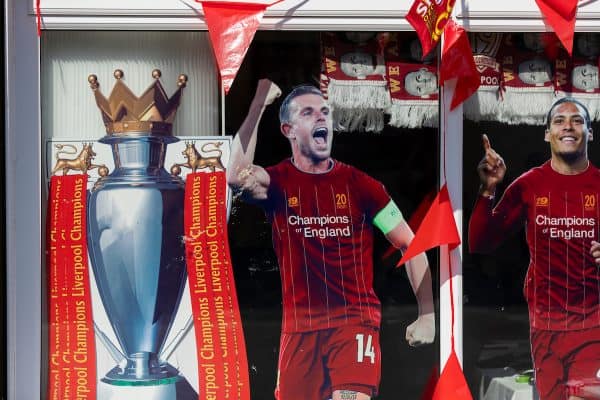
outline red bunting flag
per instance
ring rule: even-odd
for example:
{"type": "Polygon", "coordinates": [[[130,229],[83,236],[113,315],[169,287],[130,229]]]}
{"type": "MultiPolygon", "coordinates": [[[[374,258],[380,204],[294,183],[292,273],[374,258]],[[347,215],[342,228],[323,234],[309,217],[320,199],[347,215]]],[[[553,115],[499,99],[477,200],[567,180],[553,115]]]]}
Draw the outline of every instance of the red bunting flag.
{"type": "Polygon", "coordinates": [[[453,211],[446,183],[440,190],[437,196],[432,203],[420,226],[398,265],[399,266],[415,256],[425,251],[437,246],[448,244],[450,249],[455,248],[461,243],[455,220],[453,215],[453,211]]]}
{"type": "MultiPolygon", "coordinates": [[[[433,201],[437,194],[437,189],[434,189],[428,193],[420,203],[407,222],[412,231],[416,232],[430,207],[433,201]]],[[[382,260],[386,259],[399,250],[391,244],[382,256],[382,260]]]]}
{"type": "Polygon", "coordinates": [[[550,25],[563,45],[570,55],[572,54],[577,6],[577,0],[535,0],[548,25],[550,25]]]}
{"type": "Polygon", "coordinates": [[[450,110],[452,110],[476,92],[480,85],[480,75],[474,61],[470,44],[466,31],[451,19],[446,25],[444,32],[444,38],[442,52],[442,60],[440,70],[440,84],[444,84],[447,81],[455,78],[457,79],[455,91],[451,104],[450,110]]]}
{"type": "Polygon", "coordinates": [[[438,0],[434,1],[428,0],[415,0],[411,8],[406,16],[406,20],[413,26],[419,38],[422,48],[422,53],[424,59],[438,43],[444,30],[445,25],[449,20],[456,0],[438,0]]]}
{"type": "Polygon", "coordinates": [[[195,0],[202,4],[203,11],[220,74],[223,87],[227,94],[241,65],[267,7],[283,1],[279,0],[269,4],[241,2],[213,1],[207,1],[195,0]]]}
{"type": "Polygon", "coordinates": [[[450,399],[455,400],[473,400],[456,353],[453,349],[443,369],[436,386],[435,390],[431,399],[434,400],[446,400],[450,399]]]}

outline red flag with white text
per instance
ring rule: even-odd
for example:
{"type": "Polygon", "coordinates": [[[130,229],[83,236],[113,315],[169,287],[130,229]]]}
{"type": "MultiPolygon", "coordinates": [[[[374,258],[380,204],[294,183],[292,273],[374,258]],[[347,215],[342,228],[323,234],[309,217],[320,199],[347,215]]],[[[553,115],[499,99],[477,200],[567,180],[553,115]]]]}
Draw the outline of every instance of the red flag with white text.
{"type": "Polygon", "coordinates": [[[440,39],[445,26],[450,19],[455,2],[455,0],[438,0],[434,1],[430,0],[415,0],[406,17],[407,21],[413,26],[418,36],[422,46],[422,52],[423,58],[430,53],[432,49],[436,46],[440,39]]]}

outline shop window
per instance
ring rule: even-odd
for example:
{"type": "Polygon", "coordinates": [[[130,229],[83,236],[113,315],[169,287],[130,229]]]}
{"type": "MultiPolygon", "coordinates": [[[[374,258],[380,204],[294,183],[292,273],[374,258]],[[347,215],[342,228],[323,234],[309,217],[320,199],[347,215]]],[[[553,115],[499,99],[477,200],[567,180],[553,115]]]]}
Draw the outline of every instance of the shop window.
{"type": "MultiPolygon", "coordinates": [[[[183,138],[234,134],[243,121],[259,79],[268,78],[280,87],[284,95],[299,84],[308,83],[324,91],[332,105],[334,123],[332,156],[337,160],[354,166],[382,183],[415,231],[437,188],[439,164],[438,95],[435,58],[422,60],[414,33],[338,32],[258,32],[229,93],[221,100],[216,70],[206,32],[153,32],[47,31],[42,38],[41,76],[42,86],[42,130],[46,155],[44,176],[48,177],[56,160],[51,160],[58,142],[78,143],[98,140],[106,134],[88,79],[94,73],[103,95],[108,96],[113,88],[115,70],[122,70],[117,75],[136,96],[140,96],[153,80],[153,69],[161,70],[160,80],[168,97],[175,93],[179,74],[184,73],[188,79],[174,125],[174,134],[183,138]],[[332,62],[337,66],[338,75],[332,72],[332,62]],[[328,47],[338,50],[333,55],[328,47]]],[[[261,209],[234,198],[231,204],[228,227],[230,247],[247,350],[252,398],[271,398],[275,387],[282,314],[280,270],[273,249],[270,225],[261,209]]],[[[392,249],[382,233],[374,229],[373,257],[374,263],[373,287],[382,304],[381,341],[383,369],[378,398],[396,398],[400,392],[407,398],[419,398],[438,359],[438,340],[428,346],[412,348],[405,341],[406,327],[416,319],[418,310],[404,267],[395,268],[402,255],[392,249]]],[[[259,126],[256,164],[270,166],[290,156],[290,144],[281,133],[278,112],[281,98],[266,110],[259,126]]],[[[102,378],[115,362],[110,343],[116,346],[120,341],[105,318],[96,327],[97,337],[108,337],[97,342],[98,360],[98,378],[102,378]]],[[[184,392],[192,396],[199,391],[198,379],[188,353],[175,351],[169,362],[180,370],[187,380],[184,392]]],[[[432,289],[437,292],[437,251],[430,251],[427,256],[433,275],[432,289]]],[[[193,335],[188,333],[181,344],[194,346],[193,335]]],[[[364,342],[363,356],[370,357],[368,342],[364,342]]],[[[104,384],[99,384],[99,393],[106,393],[104,384]]],[[[103,176],[99,167],[93,179],[103,176]]],[[[102,307],[96,297],[95,312],[102,307]]]]}
{"type": "MultiPolygon", "coordinates": [[[[281,319],[281,292],[280,273],[273,247],[270,224],[261,208],[238,200],[234,200],[229,223],[230,242],[243,315],[245,319],[248,355],[251,365],[252,397],[263,398],[271,396],[276,373],[281,319]]],[[[437,120],[423,127],[426,111],[415,109],[421,120],[412,123],[407,116],[392,127],[390,112],[381,112],[381,126],[368,132],[364,125],[360,128],[335,130],[331,155],[336,159],[359,168],[383,183],[407,220],[412,221],[414,230],[427,209],[426,204],[437,184],[439,146],[437,120]]],[[[401,253],[391,251],[387,240],[375,228],[374,263],[375,270],[374,285],[383,307],[381,338],[383,367],[379,399],[396,398],[400,392],[407,398],[419,398],[438,357],[437,344],[415,348],[408,347],[404,338],[406,326],[416,317],[415,300],[403,267],[395,269],[401,253]]],[[[258,32],[226,101],[226,131],[232,134],[242,123],[259,79],[268,78],[280,86],[284,96],[301,83],[316,85],[322,84],[323,32],[258,32]]],[[[290,143],[281,133],[278,113],[282,98],[266,109],[259,127],[256,164],[270,166],[290,157],[290,143]]],[[[411,71],[426,69],[431,65],[414,61],[410,54],[410,45],[416,35],[404,35],[396,50],[401,54],[399,60],[417,65],[411,71]]],[[[437,252],[433,251],[428,255],[433,274],[437,269],[437,252]]],[[[427,108],[432,107],[435,119],[438,106],[436,101],[423,101],[427,108]]],[[[347,112],[358,116],[365,107],[357,106],[347,112]]],[[[368,39],[375,38],[376,33],[365,32],[355,34],[368,39]]],[[[332,34],[347,45],[346,33],[332,34]]],[[[410,108],[410,101],[405,101],[406,110],[410,108]]],[[[434,275],[434,293],[438,284],[434,275]]],[[[326,33],[326,40],[331,40],[331,33],[326,33]]]]}
{"type": "MultiPolygon", "coordinates": [[[[560,264],[565,268],[581,256],[578,246],[584,243],[588,248],[592,239],[574,238],[586,231],[580,226],[575,233],[564,227],[548,226],[546,231],[531,228],[540,222],[530,218],[542,218],[549,208],[553,216],[566,212],[572,217],[586,212],[585,203],[580,210],[566,210],[565,194],[570,188],[563,186],[564,193],[535,194],[540,198],[537,208],[528,201],[524,211],[530,216],[510,232],[493,252],[482,255],[480,243],[476,252],[470,252],[467,243],[469,223],[480,185],[477,167],[484,154],[482,135],[487,135],[492,146],[508,167],[503,182],[497,187],[495,202],[499,201],[506,189],[522,174],[547,162],[551,157],[550,144],[545,141],[546,117],[552,103],[562,97],[573,96],[589,109],[593,133],[598,129],[598,34],[576,34],[573,58],[569,57],[557,43],[554,34],[528,33],[476,33],[470,38],[481,75],[482,88],[465,104],[463,178],[465,217],[463,229],[464,245],[464,357],[465,373],[473,392],[486,399],[493,399],[500,390],[519,391],[528,396],[533,396],[534,386],[531,355],[530,326],[537,313],[529,317],[526,296],[531,299],[529,306],[535,309],[535,298],[544,292],[547,297],[551,286],[569,285],[570,295],[558,296],[557,302],[580,302],[597,294],[597,288],[585,289],[590,281],[597,280],[597,273],[571,271],[571,280],[561,273],[548,277],[553,281],[534,285],[541,278],[530,265],[530,252],[534,251],[531,260],[536,264],[535,246],[568,246],[571,251],[560,264]],[[540,244],[537,233],[545,234],[553,229],[565,233],[560,239],[555,235],[540,244]],[[546,196],[552,197],[547,205],[541,198],[546,196]]],[[[556,390],[574,390],[590,383],[559,377],[556,390]]],[[[577,311],[571,319],[562,314],[562,329],[577,330],[583,328],[580,316],[577,311]]],[[[589,142],[587,153],[592,164],[598,166],[600,155],[593,142],[589,142]]],[[[586,309],[585,303],[577,303],[572,309],[586,309]]],[[[598,223],[597,214],[585,216],[595,219],[596,233],[598,223]]],[[[597,196],[597,186],[586,195],[597,196]]],[[[490,224],[489,230],[501,229],[490,224]]],[[[587,209],[592,210],[590,196],[587,209]]]]}

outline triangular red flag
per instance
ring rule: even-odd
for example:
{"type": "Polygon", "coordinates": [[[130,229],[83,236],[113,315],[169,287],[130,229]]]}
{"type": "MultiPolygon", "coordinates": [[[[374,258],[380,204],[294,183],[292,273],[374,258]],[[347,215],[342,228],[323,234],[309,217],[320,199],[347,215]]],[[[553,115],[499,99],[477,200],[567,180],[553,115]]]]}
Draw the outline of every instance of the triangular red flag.
{"type": "MultiPolygon", "coordinates": [[[[432,203],[437,194],[437,190],[435,189],[428,193],[420,203],[407,222],[412,231],[416,232],[432,203]]],[[[397,251],[399,250],[392,245],[391,244],[382,256],[382,259],[385,260],[397,251]]]]}
{"type": "Polygon", "coordinates": [[[220,74],[223,87],[227,94],[241,65],[267,7],[274,4],[263,4],[239,2],[215,1],[205,1],[195,0],[202,4],[203,11],[220,74]]]}
{"type": "Polygon", "coordinates": [[[473,399],[458,359],[454,350],[453,349],[443,369],[438,381],[431,400],[471,400],[473,399]]]}
{"type": "Polygon", "coordinates": [[[434,247],[446,244],[449,245],[449,249],[453,249],[461,243],[455,220],[453,215],[453,211],[448,192],[447,186],[445,183],[432,203],[420,226],[398,265],[399,266],[403,264],[408,260],[421,253],[434,247]]]}
{"type": "Polygon", "coordinates": [[[440,81],[442,85],[447,81],[457,77],[455,90],[450,109],[452,110],[476,92],[480,85],[481,79],[473,58],[472,52],[467,33],[461,26],[450,20],[445,26],[440,72],[440,81]]]}
{"type": "Polygon", "coordinates": [[[437,366],[434,366],[431,371],[427,382],[426,383],[425,388],[419,400],[432,400],[433,396],[437,383],[439,379],[438,374],[438,370],[437,366]]]}
{"type": "Polygon", "coordinates": [[[436,46],[440,39],[445,25],[449,20],[456,0],[441,0],[433,2],[425,2],[421,0],[415,0],[406,16],[406,20],[413,26],[419,38],[422,48],[422,54],[423,58],[429,54],[432,49],[436,46]]]}
{"type": "Polygon", "coordinates": [[[570,55],[572,55],[577,6],[577,0],[535,0],[542,14],[547,22],[552,28],[563,45],[570,55]]]}

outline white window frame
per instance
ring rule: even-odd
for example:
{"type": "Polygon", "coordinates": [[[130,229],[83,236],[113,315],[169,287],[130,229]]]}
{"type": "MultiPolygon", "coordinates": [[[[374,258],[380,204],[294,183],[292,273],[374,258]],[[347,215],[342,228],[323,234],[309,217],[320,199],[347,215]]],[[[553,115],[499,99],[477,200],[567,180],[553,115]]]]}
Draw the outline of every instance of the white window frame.
{"type": "MultiPolygon", "coordinates": [[[[6,60],[5,64],[6,234],[8,400],[43,398],[41,352],[45,328],[42,323],[43,289],[42,261],[44,256],[41,252],[44,229],[42,225],[42,158],[40,86],[40,47],[36,32],[34,1],[8,0],[4,2],[6,60]]],[[[199,4],[191,0],[42,0],[43,29],[98,29],[181,30],[206,29],[199,4]]],[[[267,30],[413,30],[404,17],[411,4],[412,0],[371,0],[366,11],[364,0],[287,0],[270,8],[265,15],[261,28],[267,30]]],[[[454,14],[458,22],[473,31],[542,31],[546,29],[534,1],[504,0],[500,4],[486,0],[465,0],[457,2],[454,14]]],[[[441,128],[440,160],[446,154],[446,176],[457,225],[462,233],[462,174],[463,123],[462,107],[449,111],[453,90],[450,84],[445,87],[441,100],[441,128]]],[[[450,310],[448,260],[442,251],[440,261],[440,365],[444,364],[450,352],[450,310]]],[[[462,359],[462,251],[460,247],[452,252],[455,317],[455,333],[457,355],[462,359]]],[[[580,0],[576,31],[600,32],[600,2],[580,0]]]]}

